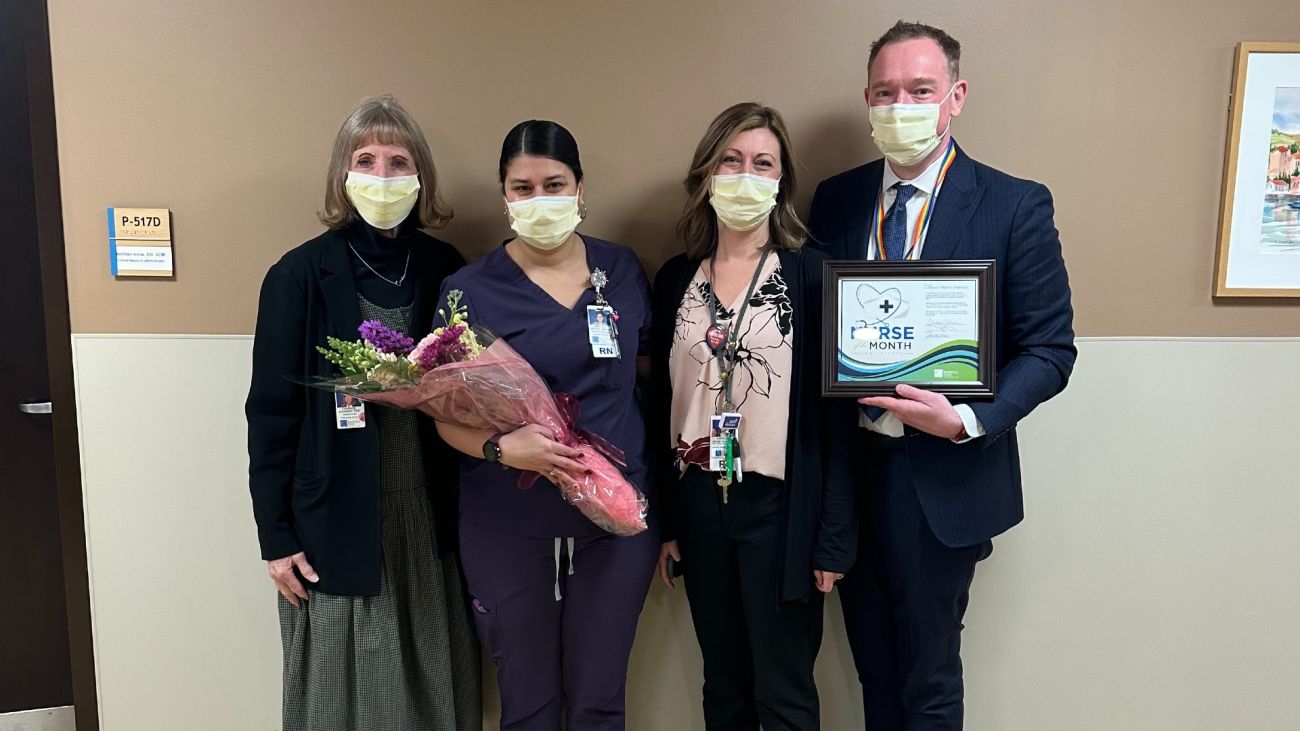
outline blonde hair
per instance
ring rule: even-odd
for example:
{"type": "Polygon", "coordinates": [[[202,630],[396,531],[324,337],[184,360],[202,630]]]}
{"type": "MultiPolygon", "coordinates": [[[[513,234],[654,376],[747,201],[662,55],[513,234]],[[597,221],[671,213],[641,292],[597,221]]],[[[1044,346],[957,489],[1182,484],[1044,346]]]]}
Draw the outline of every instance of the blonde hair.
{"type": "Polygon", "coordinates": [[[454,216],[451,207],[443,201],[438,193],[436,168],[424,134],[410,113],[391,95],[365,98],[356,105],[340,127],[335,139],[328,166],[323,210],[318,215],[321,222],[331,229],[343,228],[359,217],[345,191],[345,183],[352,154],[369,141],[404,147],[411,152],[421,185],[414,211],[422,228],[441,228],[454,216]]]}
{"type": "Polygon", "coordinates": [[[711,180],[732,138],[742,132],[759,128],[769,129],[779,141],[782,174],[777,192],[777,202],[767,221],[770,233],[769,247],[785,250],[798,250],[808,237],[807,229],[798,217],[793,204],[796,181],[794,155],[785,123],[777,110],[752,102],[734,104],[713,120],[696,148],[689,172],[683,183],[687,193],[687,200],[676,230],[691,259],[703,259],[712,255],[717,247],[717,217],[710,202],[711,180]]]}

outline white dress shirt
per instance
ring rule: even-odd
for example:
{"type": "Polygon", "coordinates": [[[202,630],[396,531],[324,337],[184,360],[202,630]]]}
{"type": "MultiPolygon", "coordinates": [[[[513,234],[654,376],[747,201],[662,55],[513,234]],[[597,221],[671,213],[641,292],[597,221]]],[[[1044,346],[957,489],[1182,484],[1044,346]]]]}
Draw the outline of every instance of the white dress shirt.
{"type": "MultiPolygon", "coordinates": [[[[946,155],[941,155],[913,180],[902,180],[887,161],[884,165],[882,186],[884,211],[887,215],[897,195],[894,185],[900,183],[912,185],[917,190],[905,204],[907,241],[909,246],[914,235],[921,209],[933,190],[946,155]]],[[[880,418],[873,422],[862,412],[859,424],[864,428],[888,437],[903,437],[904,425],[893,412],[887,411],[880,418]]],[[[964,426],[967,437],[958,441],[962,443],[984,435],[985,431],[970,406],[965,404],[958,404],[954,407],[964,426]]],[[[875,215],[873,213],[873,227],[869,233],[868,259],[874,260],[879,258],[878,246],[882,243],[876,241],[875,215]]],[[[919,259],[929,231],[923,230],[915,250],[911,252],[913,259],[919,259]]]]}

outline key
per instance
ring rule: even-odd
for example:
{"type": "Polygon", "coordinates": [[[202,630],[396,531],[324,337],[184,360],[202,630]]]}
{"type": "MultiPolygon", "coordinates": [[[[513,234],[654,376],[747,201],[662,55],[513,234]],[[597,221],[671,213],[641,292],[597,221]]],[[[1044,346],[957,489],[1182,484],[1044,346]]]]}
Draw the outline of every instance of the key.
{"type": "Polygon", "coordinates": [[[724,476],[717,479],[717,484],[721,487],[722,493],[722,499],[724,504],[728,504],[728,489],[732,482],[732,478],[724,476]]]}

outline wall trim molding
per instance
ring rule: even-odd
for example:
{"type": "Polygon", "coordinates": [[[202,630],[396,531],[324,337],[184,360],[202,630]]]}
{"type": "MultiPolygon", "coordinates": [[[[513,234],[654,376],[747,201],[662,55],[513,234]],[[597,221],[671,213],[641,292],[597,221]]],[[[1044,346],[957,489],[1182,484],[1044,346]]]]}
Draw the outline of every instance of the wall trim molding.
{"type": "MultiPolygon", "coordinates": [[[[1300,342],[1300,336],[1084,336],[1075,338],[1075,342],[1300,342]]],[[[253,334],[154,333],[72,333],[73,339],[165,339],[180,340],[203,339],[230,340],[252,340],[253,334]]]]}
{"type": "Polygon", "coordinates": [[[213,334],[191,333],[74,333],[72,335],[73,339],[88,340],[146,339],[163,339],[178,340],[201,339],[230,340],[249,340],[253,339],[253,334],[213,334]]]}

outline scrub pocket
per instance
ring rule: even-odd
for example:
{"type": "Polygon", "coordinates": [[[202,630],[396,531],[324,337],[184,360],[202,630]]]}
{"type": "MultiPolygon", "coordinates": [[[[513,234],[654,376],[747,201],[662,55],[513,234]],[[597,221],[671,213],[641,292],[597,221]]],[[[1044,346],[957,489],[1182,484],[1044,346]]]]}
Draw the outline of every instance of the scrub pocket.
{"type": "Polygon", "coordinates": [[[507,661],[509,656],[497,612],[496,603],[476,597],[471,600],[471,607],[475,628],[481,644],[487,651],[494,664],[498,666],[507,661]]]}

